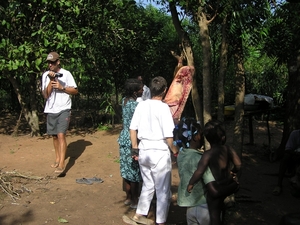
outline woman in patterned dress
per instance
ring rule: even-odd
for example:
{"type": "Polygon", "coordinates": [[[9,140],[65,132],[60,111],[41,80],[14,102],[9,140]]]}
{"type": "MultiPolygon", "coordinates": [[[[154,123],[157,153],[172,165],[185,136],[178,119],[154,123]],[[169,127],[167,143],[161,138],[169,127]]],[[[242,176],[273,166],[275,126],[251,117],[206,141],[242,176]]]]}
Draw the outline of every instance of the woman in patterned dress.
{"type": "Polygon", "coordinates": [[[124,97],[122,100],[122,110],[123,128],[118,139],[120,155],[120,167],[121,177],[123,178],[124,190],[126,193],[126,199],[124,203],[126,205],[130,205],[131,208],[136,208],[138,202],[139,188],[139,183],[142,181],[138,162],[131,157],[131,144],[129,130],[130,123],[136,107],[138,103],[136,100],[137,98],[142,96],[143,92],[143,86],[142,82],[137,79],[128,79],[125,83],[124,97]]]}

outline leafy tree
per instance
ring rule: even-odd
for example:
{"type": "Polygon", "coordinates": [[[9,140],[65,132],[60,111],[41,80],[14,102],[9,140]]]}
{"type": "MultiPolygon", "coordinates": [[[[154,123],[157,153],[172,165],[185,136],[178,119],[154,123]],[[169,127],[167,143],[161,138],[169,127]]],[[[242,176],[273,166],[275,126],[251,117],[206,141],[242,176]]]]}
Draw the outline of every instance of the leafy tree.
{"type": "Polygon", "coordinates": [[[213,53],[212,54],[213,63],[212,66],[213,70],[212,77],[219,82],[212,83],[212,87],[219,90],[218,96],[214,95],[212,99],[217,99],[218,105],[218,118],[223,121],[223,110],[225,101],[230,102],[235,102],[235,126],[234,139],[239,141],[235,142],[242,144],[239,146],[235,146],[237,151],[241,154],[243,139],[243,110],[245,90],[245,56],[249,46],[255,45],[261,41],[263,36],[261,30],[262,30],[261,21],[265,20],[268,16],[270,11],[268,7],[269,5],[267,1],[245,0],[235,0],[231,1],[220,1],[219,4],[214,5],[214,9],[218,12],[218,15],[210,27],[213,53]],[[235,95],[229,98],[225,99],[226,88],[233,93],[233,89],[235,89],[235,95]],[[228,86],[233,84],[227,81],[235,81],[235,85],[228,89],[228,86]],[[252,37],[247,40],[248,35],[252,37]]]}
{"type": "Polygon", "coordinates": [[[52,50],[61,51],[71,48],[83,48],[81,30],[77,28],[78,21],[76,21],[80,11],[78,5],[71,1],[43,1],[39,0],[27,1],[21,1],[13,0],[2,3],[0,8],[1,28],[0,37],[1,41],[0,46],[0,76],[9,80],[16,94],[23,113],[27,121],[31,128],[31,135],[39,135],[38,102],[37,94],[39,82],[40,73],[45,67],[42,63],[46,57],[46,53],[52,50]],[[70,28],[67,31],[66,27],[70,28]]]}
{"type": "Polygon", "coordinates": [[[300,85],[300,45],[299,41],[300,35],[300,21],[298,13],[300,9],[300,4],[291,2],[292,3],[286,3],[277,8],[272,19],[269,24],[270,25],[270,29],[268,37],[266,41],[265,49],[268,55],[276,58],[279,65],[286,65],[288,72],[288,80],[286,96],[287,101],[285,107],[286,110],[285,117],[283,135],[281,143],[276,152],[274,159],[281,156],[284,150],[288,137],[292,130],[300,128],[300,120],[299,116],[300,110],[299,104],[300,94],[298,90],[300,85]]]}
{"type": "MultiPolygon", "coordinates": [[[[73,73],[78,84],[80,93],[73,102],[76,109],[85,109],[92,108],[96,110],[102,108],[103,113],[114,115],[117,108],[120,93],[125,80],[131,76],[143,75],[148,83],[153,76],[164,75],[168,80],[172,80],[172,58],[170,52],[165,50],[177,45],[177,38],[169,16],[152,7],[146,8],[141,7],[131,0],[124,1],[120,0],[106,1],[87,0],[83,1],[79,0],[73,1],[69,0],[55,1],[36,0],[30,1],[11,0],[1,3],[0,9],[1,13],[0,50],[0,78],[9,80],[19,101],[21,112],[25,117],[32,130],[31,135],[39,135],[39,125],[38,112],[43,111],[44,101],[40,95],[41,77],[42,71],[46,71],[45,57],[51,51],[60,52],[62,65],[73,73]]],[[[2,88],[3,95],[11,89],[2,88]]]]}

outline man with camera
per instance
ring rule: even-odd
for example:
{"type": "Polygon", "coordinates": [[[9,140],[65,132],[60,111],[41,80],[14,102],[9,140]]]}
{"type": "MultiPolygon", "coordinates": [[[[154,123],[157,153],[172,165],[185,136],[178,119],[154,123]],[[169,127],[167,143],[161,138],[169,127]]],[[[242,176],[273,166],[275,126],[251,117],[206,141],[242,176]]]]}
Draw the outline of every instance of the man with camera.
{"type": "Polygon", "coordinates": [[[55,173],[63,174],[65,167],[65,159],[67,146],[66,139],[66,132],[68,128],[70,119],[71,111],[71,95],[74,95],[78,93],[77,86],[73,77],[71,73],[65,69],[61,68],[59,54],[56,52],[50,52],[48,55],[46,60],[48,64],[49,70],[44,73],[42,77],[42,92],[44,97],[47,101],[46,102],[44,111],[47,115],[47,134],[52,135],[53,139],[53,143],[55,150],[55,160],[51,167],[55,169],[55,173]]]}

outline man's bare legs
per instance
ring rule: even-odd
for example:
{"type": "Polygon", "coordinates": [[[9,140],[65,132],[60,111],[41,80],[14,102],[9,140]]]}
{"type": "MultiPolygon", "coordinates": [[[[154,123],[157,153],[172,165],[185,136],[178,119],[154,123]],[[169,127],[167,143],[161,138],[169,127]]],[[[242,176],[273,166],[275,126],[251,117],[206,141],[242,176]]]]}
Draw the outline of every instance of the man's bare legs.
{"type": "Polygon", "coordinates": [[[55,154],[56,160],[54,161],[58,163],[58,170],[64,170],[65,166],[65,162],[66,152],[67,147],[66,138],[64,133],[58,133],[58,135],[57,136],[53,136],[53,143],[55,150],[55,154]]]}
{"type": "Polygon", "coordinates": [[[51,165],[52,168],[56,168],[60,165],[59,164],[60,159],[59,154],[58,139],[56,135],[53,135],[53,144],[55,151],[55,160],[54,164],[51,165]]]}

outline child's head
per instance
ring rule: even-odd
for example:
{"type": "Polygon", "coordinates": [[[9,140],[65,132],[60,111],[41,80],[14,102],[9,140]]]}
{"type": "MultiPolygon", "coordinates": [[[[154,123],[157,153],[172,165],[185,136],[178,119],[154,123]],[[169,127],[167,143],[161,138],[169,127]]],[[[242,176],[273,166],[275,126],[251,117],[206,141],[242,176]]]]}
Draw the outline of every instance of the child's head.
{"type": "Polygon", "coordinates": [[[177,146],[187,148],[199,148],[203,145],[204,141],[203,138],[203,134],[201,126],[195,119],[191,118],[183,118],[175,128],[174,131],[174,139],[176,143],[177,146]]]}
{"type": "Polygon", "coordinates": [[[126,80],[124,88],[124,96],[127,97],[132,97],[134,98],[141,97],[143,92],[142,89],[143,89],[143,85],[141,81],[137,79],[136,79],[131,78],[126,80]]]}
{"type": "Polygon", "coordinates": [[[203,132],[205,137],[210,144],[225,144],[226,140],[226,134],[225,129],[222,123],[223,122],[221,122],[217,120],[211,120],[205,124],[204,130],[203,132]]]}
{"type": "Polygon", "coordinates": [[[154,78],[153,78],[151,82],[150,87],[151,97],[164,97],[166,89],[167,89],[167,83],[165,79],[163,77],[159,76],[154,78]]]}

